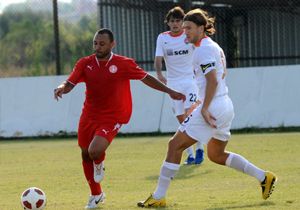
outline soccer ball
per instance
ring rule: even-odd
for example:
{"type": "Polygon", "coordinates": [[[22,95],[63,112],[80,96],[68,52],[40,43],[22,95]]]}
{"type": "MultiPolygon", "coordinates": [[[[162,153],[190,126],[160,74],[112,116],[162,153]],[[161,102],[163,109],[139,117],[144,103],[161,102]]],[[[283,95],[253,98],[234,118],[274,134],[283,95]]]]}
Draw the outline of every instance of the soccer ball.
{"type": "Polygon", "coordinates": [[[44,192],[40,189],[36,187],[30,187],[23,192],[21,196],[21,204],[24,209],[25,210],[43,210],[46,204],[46,196],[44,192]]]}

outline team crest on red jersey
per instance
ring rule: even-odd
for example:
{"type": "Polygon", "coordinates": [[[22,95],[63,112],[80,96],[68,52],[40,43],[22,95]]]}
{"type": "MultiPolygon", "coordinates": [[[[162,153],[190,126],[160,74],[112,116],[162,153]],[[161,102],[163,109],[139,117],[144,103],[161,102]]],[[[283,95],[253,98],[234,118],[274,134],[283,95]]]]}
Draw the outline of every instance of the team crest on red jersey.
{"type": "Polygon", "coordinates": [[[116,65],[112,65],[109,67],[109,71],[112,73],[116,73],[118,69],[116,65]]]}

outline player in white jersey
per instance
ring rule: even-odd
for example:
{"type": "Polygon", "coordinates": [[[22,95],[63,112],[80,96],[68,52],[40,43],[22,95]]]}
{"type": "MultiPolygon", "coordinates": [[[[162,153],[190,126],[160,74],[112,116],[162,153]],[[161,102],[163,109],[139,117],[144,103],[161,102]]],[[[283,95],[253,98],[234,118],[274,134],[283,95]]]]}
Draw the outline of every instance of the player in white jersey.
{"type": "MultiPolygon", "coordinates": [[[[194,46],[188,42],[185,35],[182,27],[184,12],[180,7],[175,7],[167,13],[165,20],[171,30],[160,34],[157,39],[155,57],[154,66],[156,70],[158,79],[168,86],[186,95],[186,101],[177,101],[171,99],[173,111],[179,122],[181,124],[188,115],[188,113],[192,108],[194,103],[200,103],[197,101],[198,95],[198,89],[194,75],[192,62],[194,46]],[[162,65],[163,59],[166,65],[167,73],[166,79],[162,73],[162,65]]],[[[192,146],[186,149],[188,156],[185,162],[187,164],[201,164],[204,159],[203,145],[199,142],[196,145],[195,156],[192,146]]]]}
{"type": "Polygon", "coordinates": [[[228,90],[225,81],[222,77],[226,67],[225,58],[223,51],[217,43],[206,36],[214,34],[214,19],[208,16],[207,12],[200,9],[196,9],[189,12],[185,15],[183,25],[188,40],[197,47],[194,53],[193,63],[197,71],[198,80],[201,89],[200,98],[203,102],[198,106],[179,128],[177,132],[170,141],[166,159],[161,168],[160,174],[156,190],[144,201],[138,203],[138,207],[161,207],[166,206],[166,201],[165,196],[171,180],[179,169],[182,152],[188,147],[199,141],[203,143],[207,144],[207,154],[209,159],[214,162],[237,170],[254,177],[260,182],[262,190],[262,195],[263,199],[267,199],[272,192],[275,183],[277,179],[274,173],[260,169],[243,157],[239,155],[225,150],[227,144],[230,137],[230,127],[234,114],[232,102],[228,95],[228,90]]]}

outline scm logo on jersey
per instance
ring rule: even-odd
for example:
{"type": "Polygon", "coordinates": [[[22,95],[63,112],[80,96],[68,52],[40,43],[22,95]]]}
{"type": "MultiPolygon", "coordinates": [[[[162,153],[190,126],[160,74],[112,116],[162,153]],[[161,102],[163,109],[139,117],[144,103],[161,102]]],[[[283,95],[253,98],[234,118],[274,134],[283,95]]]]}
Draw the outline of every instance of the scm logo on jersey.
{"type": "Polygon", "coordinates": [[[177,50],[167,49],[167,54],[168,56],[179,55],[185,55],[189,53],[189,50],[177,50]]]}
{"type": "Polygon", "coordinates": [[[177,51],[174,51],[174,55],[183,55],[188,54],[188,50],[181,50],[177,51]]]}

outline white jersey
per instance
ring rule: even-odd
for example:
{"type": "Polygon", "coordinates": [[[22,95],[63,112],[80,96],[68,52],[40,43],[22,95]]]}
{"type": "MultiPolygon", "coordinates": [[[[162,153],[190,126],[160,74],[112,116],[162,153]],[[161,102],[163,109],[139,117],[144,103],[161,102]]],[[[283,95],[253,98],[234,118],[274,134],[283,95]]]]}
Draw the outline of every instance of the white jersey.
{"type": "Polygon", "coordinates": [[[194,78],[193,65],[192,65],[194,46],[188,42],[184,33],[177,36],[172,36],[169,31],[160,34],[157,39],[156,50],[155,56],[163,56],[166,65],[167,71],[167,82],[175,82],[185,80],[191,80],[194,78]]]}
{"type": "Polygon", "coordinates": [[[226,95],[228,94],[228,89],[226,85],[225,78],[221,79],[223,74],[226,69],[226,61],[224,53],[221,47],[209,37],[204,37],[200,42],[199,46],[197,46],[194,52],[193,61],[194,69],[196,74],[196,78],[199,89],[199,96],[200,100],[204,100],[205,96],[206,86],[206,80],[205,75],[209,72],[215,69],[216,71],[218,84],[214,98],[215,97],[226,95]]]}

